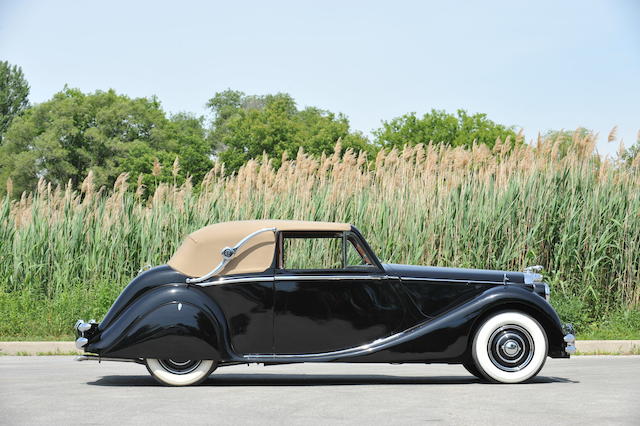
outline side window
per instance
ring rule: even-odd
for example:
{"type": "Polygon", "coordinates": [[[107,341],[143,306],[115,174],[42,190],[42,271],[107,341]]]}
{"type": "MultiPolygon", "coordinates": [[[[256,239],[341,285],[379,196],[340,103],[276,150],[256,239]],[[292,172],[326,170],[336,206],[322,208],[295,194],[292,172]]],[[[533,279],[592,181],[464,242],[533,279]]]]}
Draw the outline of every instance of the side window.
{"type": "Polygon", "coordinates": [[[281,248],[282,252],[281,268],[289,270],[303,270],[360,269],[374,266],[368,257],[365,250],[359,243],[355,236],[349,233],[329,233],[323,234],[293,233],[284,235],[281,248]]]}
{"type": "Polygon", "coordinates": [[[340,269],[343,267],[342,250],[342,236],[332,236],[330,237],[285,237],[283,243],[283,269],[340,269]]]}
{"type": "Polygon", "coordinates": [[[352,268],[372,266],[371,260],[367,258],[366,252],[363,247],[361,247],[357,240],[351,235],[346,237],[346,268],[352,267],[352,268]]]}

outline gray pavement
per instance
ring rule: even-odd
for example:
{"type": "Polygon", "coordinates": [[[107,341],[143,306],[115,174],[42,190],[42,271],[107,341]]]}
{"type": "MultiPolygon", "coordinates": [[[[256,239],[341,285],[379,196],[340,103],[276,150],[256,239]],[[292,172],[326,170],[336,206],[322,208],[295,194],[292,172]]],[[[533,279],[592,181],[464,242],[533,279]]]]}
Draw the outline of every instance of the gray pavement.
{"type": "Polygon", "coordinates": [[[74,362],[72,357],[25,357],[1,356],[0,361],[0,425],[25,424],[51,425],[82,424],[178,424],[407,424],[430,423],[459,424],[612,424],[640,424],[640,356],[583,356],[565,360],[549,360],[534,383],[519,385],[490,385],[481,383],[460,366],[450,365],[315,364],[275,366],[237,366],[221,368],[199,387],[171,388],[158,385],[139,364],[109,362],[74,362]]]}
{"type": "MultiPolygon", "coordinates": [[[[33,342],[25,341],[0,341],[0,355],[23,355],[27,354],[31,355],[44,354],[53,355],[77,353],[80,354],[82,351],[77,350],[74,341],[71,340],[67,341],[37,341],[33,342]]],[[[577,340],[576,345],[578,353],[589,354],[637,354],[640,350],[640,340],[577,340]]]]}

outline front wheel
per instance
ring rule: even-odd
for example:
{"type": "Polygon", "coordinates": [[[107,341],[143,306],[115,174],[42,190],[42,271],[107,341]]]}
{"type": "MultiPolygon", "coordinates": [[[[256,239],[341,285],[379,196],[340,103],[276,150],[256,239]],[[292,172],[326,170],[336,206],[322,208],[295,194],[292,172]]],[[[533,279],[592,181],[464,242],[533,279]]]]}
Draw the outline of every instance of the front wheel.
{"type": "Polygon", "coordinates": [[[466,361],[462,364],[467,371],[471,374],[477,378],[481,380],[485,380],[485,378],[475,365],[472,360],[467,360],[469,361],[466,361]]]}
{"type": "Polygon", "coordinates": [[[199,383],[206,379],[217,366],[216,362],[212,360],[184,360],[162,359],[146,359],[145,363],[149,372],[156,380],[165,385],[176,386],[183,386],[194,385],[199,383]]]}
{"type": "Polygon", "coordinates": [[[508,311],[491,316],[480,326],[474,338],[472,346],[472,354],[474,362],[480,373],[490,381],[501,383],[520,383],[535,377],[544,365],[547,355],[547,341],[546,334],[538,322],[530,316],[520,312],[508,311]]]}

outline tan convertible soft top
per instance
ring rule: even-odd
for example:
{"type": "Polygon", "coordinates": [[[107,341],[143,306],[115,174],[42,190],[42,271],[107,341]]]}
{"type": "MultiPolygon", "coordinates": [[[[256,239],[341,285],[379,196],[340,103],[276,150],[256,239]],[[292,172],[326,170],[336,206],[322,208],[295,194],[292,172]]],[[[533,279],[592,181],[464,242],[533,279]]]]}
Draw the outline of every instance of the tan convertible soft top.
{"type": "MultiPolygon", "coordinates": [[[[179,272],[190,277],[200,277],[212,271],[222,260],[221,250],[226,247],[232,247],[250,234],[261,229],[274,227],[281,231],[347,231],[351,229],[351,225],[344,223],[301,221],[269,220],[242,221],[226,222],[207,226],[189,235],[177,250],[167,264],[179,272]]],[[[275,248],[275,234],[271,232],[265,232],[255,236],[239,249],[233,258],[217,275],[263,272],[272,265],[275,248]]]]}

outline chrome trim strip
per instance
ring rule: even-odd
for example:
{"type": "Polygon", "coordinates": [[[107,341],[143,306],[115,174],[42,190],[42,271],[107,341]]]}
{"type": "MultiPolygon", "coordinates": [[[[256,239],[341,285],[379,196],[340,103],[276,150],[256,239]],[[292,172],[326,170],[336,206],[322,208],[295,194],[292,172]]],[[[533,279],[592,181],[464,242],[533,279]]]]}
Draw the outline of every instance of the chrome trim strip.
{"type": "Polygon", "coordinates": [[[374,280],[394,278],[399,278],[386,275],[274,275],[276,276],[264,277],[259,276],[255,277],[225,278],[221,278],[217,280],[201,283],[197,283],[198,286],[205,287],[214,285],[229,284],[252,282],[288,281],[319,281],[360,280],[374,280]]]}
{"type": "Polygon", "coordinates": [[[244,355],[240,358],[245,362],[298,362],[331,361],[341,358],[366,355],[375,352],[415,339],[423,335],[428,333],[433,329],[438,327],[451,318],[440,318],[429,320],[403,331],[384,338],[378,339],[370,343],[355,347],[336,351],[319,353],[303,354],[254,354],[244,355]]]}
{"type": "Polygon", "coordinates": [[[284,360],[295,360],[297,359],[310,361],[311,360],[317,361],[333,359],[353,355],[358,355],[364,353],[370,353],[381,349],[403,336],[407,332],[401,332],[385,338],[379,339],[371,343],[352,348],[330,352],[306,354],[285,354],[281,355],[269,354],[258,354],[244,355],[243,358],[249,361],[258,362],[284,360]]]}
{"type": "Polygon", "coordinates": [[[325,280],[329,281],[346,280],[373,280],[386,279],[391,278],[387,275],[275,275],[275,281],[296,281],[325,280]]]}
{"type": "Polygon", "coordinates": [[[392,276],[387,274],[381,275],[276,275],[272,277],[261,277],[221,278],[214,281],[210,281],[196,284],[204,287],[213,285],[249,282],[282,281],[299,281],[322,280],[330,281],[343,280],[367,280],[390,279],[398,279],[412,281],[445,282],[451,282],[468,284],[468,283],[491,284],[503,284],[502,282],[494,281],[470,280],[449,279],[445,278],[407,277],[392,276]]]}
{"type": "Polygon", "coordinates": [[[230,278],[221,278],[217,280],[200,283],[197,283],[198,286],[205,287],[216,285],[229,284],[243,283],[248,282],[270,282],[274,281],[274,277],[262,277],[259,276],[255,277],[230,278]]]}
{"type": "Polygon", "coordinates": [[[448,282],[463,283],[467,284],[471,283],[488,284],[505,284],[501,281],[494,281],[472,280],[466,280],[443,278],[438,278],[416,277],[400,277],[401,280],[416,281],[442,282],[448,282]]]}
{"type": "Polygon", "coordinates": [[[332,281],[341,280],[367,280],[390,279],[398,279],[412,281],[445,282],[451,282],[469,284],[469,283],[490,284],[504,284],[501,282],[493,281],[471,280],[466,280],[439,278],[415,277],[405,277],[393,276],[385,274],[386,275],[276,275],[272,277],[263,277],[259,276],[255,277],[227,278],[220,278],[214,281],[209,281],[195,284],[204,287],[221,284],[228,284],[250,282],[285,281],[299,281],[322,280],[332,281]]]}
{"type": "Polygon", "coordinates": [[[137,359],[110,358],[100,357],[96,355],[82,355],[75,358],[75,361],[99,361],[97,362],[107,361],[130,362],[141,363],[141,361],[137,359]]]}
{"type": "Polygon", "coordinates": [[[186,279],[186,283],[199,283],[205,281],[213,276],[223,269],[226,264],[233,258],[238,250],[248,241],[252,238],[264,232],[276,232],[277,228],[273,227],[271,228],[262,228],[248,235],[241,240],[233,247],[224,247],[221,251],[222,260],[215,268],[208,273],[200,277],[186,279]]]}

